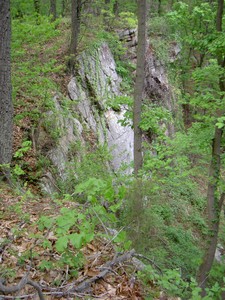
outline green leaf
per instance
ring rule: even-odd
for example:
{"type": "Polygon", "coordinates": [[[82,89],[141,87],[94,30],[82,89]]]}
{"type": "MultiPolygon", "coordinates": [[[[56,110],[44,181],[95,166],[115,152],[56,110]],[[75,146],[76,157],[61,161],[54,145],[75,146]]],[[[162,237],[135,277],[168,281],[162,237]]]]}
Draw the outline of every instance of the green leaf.
{"type": "Polygon", "coordinates": [[[75,194],[84,193],[87,195],[92,196],[101,191],[105,189],[106,185],[105,181],[101,180],[102,179],[93,178],[89,178],[88,180],[80,184],[76,187],[75,194]]]}
{"type": "Polygon", "coordinates": [[[13,170],[14,174],[19,176],[20,175],[24,175],[25,173],[22,169],[18,164],[16,164],[13,170]]]}
{"type": "Polygon", "coordinates": [[[52,245],[50,241],[46,239],[47,240],[44,240],[42,244],[43,248],[47,249],[47,248],[51,250],[52,249],[52,245]]]}
{"type": "Polygon", "coordinates": [[[38,265],[40,266],[38,266],[41,271],[49,270],[53,268],[53,263],[49,261],[44,260],[38,265]]]}
{"type": "Polygon", "coordinates": [[[38,221],[38,226],[39,230],[43,231],[45,228],[50,229],[54,222],[54,219],[46,216],[41,216],[39,220],[38,221]]]}
{"type": "Polygon", "coordinates": [[[85,236],[85,242],[89,243],[90,242],[94,239],[94,233],[86,233],[85,236]]]}
{"type": "Polygon", "coordinates": [[[61,253],[61,252],[65,251],[65,250],[67,247],[69,238],[67,237],[69,236],[61,236],[56,242],[55,244],[56,248],[57,251],[61,253]]]}
{"type": "Polygon", "coordinates": [[[80,249],[82,247],[83,241],[83,236],[82,232],[81,234],[73,233],[75,234],[70,234],[69,238],[71,243],[76,249],[80,249]]]}
{"type": "Polygon", "coordinates": [[[216,126],[220,129],[224,127],[224,123],[218,123],[220,122],[216,123],[216,126]]]}

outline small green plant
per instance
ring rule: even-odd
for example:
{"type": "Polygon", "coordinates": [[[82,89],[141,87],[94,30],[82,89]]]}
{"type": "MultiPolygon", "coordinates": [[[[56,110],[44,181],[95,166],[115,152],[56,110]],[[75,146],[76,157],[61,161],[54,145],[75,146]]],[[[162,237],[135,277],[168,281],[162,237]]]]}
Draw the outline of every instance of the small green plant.
{"type": "Polygon", "coordinates": [[[146,286],[147,290],[148,296],[152,296],[156,297],[159,295],[159,291],[164,291],[165,295],[170,296],[182,297],[182,299],[197,300],[210,300],[221,299],[221,293],[224,289],[217,283],[210,288],[206,288],[206,296],[202,298],[201,295],[202,289],[198,285],[194,278],[190,278],[190,280],[186,281],[183,279],[179,269],[167,269],[160,273],[153,266],[147,265],[145,269],[137,274],[138,276],[146,286]],[[152,287],[148,292],[148,287],[149,283],[155,286],[153,290],[152,287]]]}
{"type": "Polygon", "coordinates": [[[128,29],[132,29],[137,27],[137,19],[135,14],[131,12],[121,12],[119,15],[119,16],[121,20],[120,28],[128,29]]]}
{"type": "MultiPolygon", "coordinates": [[[[38,222],[38,227],[41,232],[50,231],[55,235],[55,240],[54,244],[47,238],[43,236],[42,243],[43,248],[53,250],[60,254],[60,259],[57,261],[44,261],[38,266],[42,270],[48,270],[53,268],[69,266],[69,273],[74,276],[83,263],[83,256],[81,250],[85,245],[93,240],[95,236],[95,226],[102,222],[107,226],[116,222],[115,214],[120,207],[125,194],[125,188],[122,186],[115,190],[111,182],[95,178],[91,178],[86,181],[79,184],[76,188],[74,195],[84,194],[84,196],[90,204],[84,212],[79,208],[72,209],[64,207],[60,210],[60,214],[53,218],[46,216],[41,216],[38,222]],[[103,199],[109,203],[107,211],[100,203],[102,199],[103,199]]],[[[129,244],[126,240],[125,233],[121,232],[115,239],[115,243],[124,243],[125,248],[129,248],[129,244]]]]}
{"type": "Polygon", "coordinates": [[[17,273],[18,272],[14,269],[8,267],[6,270],[5,266],[3,267],[4,266],[0,266],[0,277],[3,278],[13,280],[15,277],[16,279],[17,273]]]}
{"type": "Polygon", "coordinates": [[[166,109],[163,107],[158,106],[154,105],[144,105],[143,108],[142,117],[140,125],[141,129],[146,132],[151,131],[151,134],[154,134],[161,137],[165,137],[166,125],[167,123],[172,121],[171,113],[166,109]]]}
{"type": "Polygon", "coordinates": [[[22,142],[21,148],[20,148],[15,152],[14,157],[15,158],[20,158],[24,156],[24,154],[30,150],[32,146],[32,142],[27,140],[27,141],[22,142]]]}
{"type": "Polygon", "coordinates": [[[45,260],[42,260],[40,264],[38,266],[40,270],[44,272],[45,271],[46,271],[50,270],[54,268],[54,266],[53,262],[45,260]]]}
{"type": "Polygon", "coordinates": [[[54,218],[51,218],[47,216],[43,216],[39,218],[38,224],[39,230],[43,231],[51,229],[53,233],[54,232],[56,239],[54,246],[51,241],[44,237],[42,243],[43,248],[57,251],[60,255],[60,259],[57,261],[44,261],[38,266],[42,270],[47,270],[58,267],[63,267],[67,265],[73,270],[77,268],[82,265],[83,260],[83,256],[81,255],[80,250],[85,244],[91,241],[94,237],[94,226],[88,218],[82,213],[75,209],[62,208],[60,214],[54,218]]]}
{"type": "Polygon", "coordinates": [[[121,95],[123,96],[117,96],[113,98],[108,99],[107,103],[106,103],[108,107],[109,107],[115,110],[115,111],[119,111],[124,107],[128,107],[130,109],[132,108],[133,102],[133,98],[129,96],[121,95]]]}

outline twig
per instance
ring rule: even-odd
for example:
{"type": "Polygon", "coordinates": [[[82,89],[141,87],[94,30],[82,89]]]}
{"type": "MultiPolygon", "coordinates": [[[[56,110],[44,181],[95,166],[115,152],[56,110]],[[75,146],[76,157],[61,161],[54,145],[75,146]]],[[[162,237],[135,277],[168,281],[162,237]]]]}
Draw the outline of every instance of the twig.
{"type": "Polygon", "coordinates": [[[108,234],[107,228],[106,227],[97,213],[93,208],[92,211],[93,211],[100,222],[106,234],[108,234]]]}
{"type": "Polygon", "coordinates": [[[27,284],[32,286],[37,290],[40,300],[45,300],[44,293],[43,295],[42,290],[40,286],[35,282],[31,280],[29,280],[28,279],[27,284]]]}
{"type": "Polygon", "coordinates": [[[6,287],[2,282],[2,280],[0,280],[0,291],[7,294],[10,293],[15,293],[19,291],[24,288],[24,287],[27,283],[28,279],[28,274],[26,274],[20,281],[16,286],[14,286],[6,287]]]}
{"type": "Polygon", "coordinates": [[[158,270],[162,275],[163,273],[160,267],[152,260],[144,256],[145,255],[135,253],[134,256],[140,258],[144,259],[151,263],[157,270],[158,268],[158,270]]]}

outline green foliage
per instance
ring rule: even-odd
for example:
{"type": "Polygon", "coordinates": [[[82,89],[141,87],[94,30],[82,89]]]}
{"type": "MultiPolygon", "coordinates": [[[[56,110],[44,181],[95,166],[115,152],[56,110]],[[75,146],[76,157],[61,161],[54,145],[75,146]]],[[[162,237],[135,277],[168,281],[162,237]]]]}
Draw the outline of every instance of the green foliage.
{"type": "MultiPolygon", "coordinates": [[[[76,196],[82,194],[84,198],[86,198],[88,203],[85,210],[78,206],[75,208],[69,208],[65,207],[61,208],[59,215],[53,217],[41,216],[38,221],[38,229],[43,233],[42,244],[43,248],[55,251],[60,255],[60,259],[57,261],[52,260],[44,261],[38,266],[42,271],[62,267],[69,266],[69,272],[71,276],[75,276],[78,270],[82,265],[84,261],[81,249],[88,243],[90,243],[96,236],[95,228],[100,225],[116,227],[115,226],[117,219],[115,215],[119,210],[126,191],[124,187],[115,188],[110,180],[106,181],[96,178],[89,178],[89,179],[77,185],[74,195],[76,196]],[[55,237],[54,245],[45,234],[46,231],[51,232],[55,237]],[[103,200],[106,202],[105,206],[101,205],[103,200]]],[[[126,237],[126,233],[121,230],[114,240],[114,242],[121,244],[120,249],[128,249],[130,244],[126,237]]]]}
{"type": "Polygon", "coordinates": [[[32,142],[30,141],[26,141],[22,142],[21,148],[16,151],[14,155],[14,158],[19,158],[23,157],[25,153],[31,149],[32,142]]]}
{"type": "Polygon", "coordinates": [[[221,110],[224,106],[223,93],[220,92],[219,85],[219,79],[222,75],[224,71],[218,65],[216,60],[210,60],[207,66],[195,69],[192,74],[195,84],[195,89],[196,91],[192,98],[191,97],[190,103],[193,107],[197,107],[199,111],[200,110],[204,110],[208,112],[208,114],[204,114],[202,117],[202,113],[195,116],[198,120],[204,119],[210,126],[210,123],[215,122],[215,117],[219,109],[221,110]]]}
{"type": "Polygon", "coordinates": [[[44,271],[53,269],[53,263],[50,261],[42,260],[40,264],[39,265],[39,269],[44,272],[44,271]]]}
{"type": "Polygon", "coordinates": [[[176,34],[180,34],[179,36],[175,36],[180,38],[182,42],[186,42],[190,45],[196,49],[203,51],[203,50],[207,50],[207,45],[210,38],[210,31],[214,30],[214,25],[213,20],[215,20],[215,11],[209,3],[204,3],[198,4],[193,7],[193,4],[187,3],[189,4],[179,1],[174,7],[173,11],[169,12],[167,15],[169,21],[173,27],[176,34]]]}
{"type": "Polygon", "coordinates": [[[78,268],[82,265],[83,261],[83,257],[81,254],[80,249],[94,238],[94,233],[95,223],[93,223],[91,219],[87,218],[88,213],[83,213],[76,209],[62,208],[59,215],[53,218],[45,216],[40,217],[38,224],[39,230],[44,231],[45,229],[49,230],[51,229],[54,233],[56,237],[56,241],[53,247],[52,243],[48,239],[44,238],[42,244],[43,248],[52,250],[54,249],[61,256],[59,261],[44,261],[38,266],[42,270],[46,270],[58,267],[65,267],[67,264],[72,270],[78,268]]]}
{"type": "Polygon", "coordinates": [[[3,278],[13,280],[15,277],[16,279],[17,274],[15,273],[17,273],[15,269],[10,268],[4,269],[6,268],[1,265],[0,268],[0,272],[1,278],[3,278]]]}
{"type": "Polygon", "coordinates": [[[135,67],[131,63],[121,60],[116,60],[116,65],[117,63],[116,69],[117,73],[121,76],[122,80],[121,85],[121,91],[126,95],[132,95],[133,93],[134,73],[135,67]]]}
{"type": "Polygon", "coordinates": [[[225,124],[224,125],[225,117],[221,117],[219,118],[218,119],[216,125],[219,129],[223,128],[225,124]]]}
{"type": "Polygon", "coordinates": [[[35,11],[34,8],[34,2],[32,1],[17,0],[13,0],[12,2],[11,0],[11,10],[12,18],[22,18],[25,16],[23,15],[31,14],[33,15],[35,11]]]}
{"type": "Polygon", "coordinates": [[[76,187],[76,194],[79,193],[77,194],[84,192],[89,195],[92,196],[104,189],[106,188],[106,184],[103,180],[94,178],[89,178],[88,180],[80,184],[76,187]]]}
{"type": "MultiPolygon", "coordinates": [[[[136,13],[137,7],[137,2],[134,0],[118,0],[120,9],[121,9],[121,11],[127,12],[136,13]]],[[[111,0],[113,1],[115,0],[111,0]]]]}
{"type": "MultiPolygon", "coordinates": [[[[68,164],[67,170],[68,174],[68,178],[66,182],[58,183],[63,185],[60,187],[64,194],[72,194],[74,191],[74,187],[78,184],[84,182],[89,178],[93,177],[98,179],[105,180],[112,175],[109,169],[108,162],[111,157],[107,148],[106,145],[96,147],[92,149],[91,145],[86,147],[80,145],[80,143],[76,143],[78,144],[72,146],[70,150],[70,154],[71,160],[68,164]],[[76,158],[79,154],[79,159],[76,158]]],[[[87,133],[87,139],[89,139],[88,131],[87,133]]]]}
{"type": "Polygon", "coordinates": [[[18,164],[16,164],[13,170],[13,174],[16,176],[24,175],[25,173],[22,169],[18,164]]]}
{"type": "Polygon", "coordinates": [[[13,158],[16,162],[13,167],[12,170],[13,180],[17,181],[20,177],[21,179],[21,175],[25,175],[26,164],[23,159],[24,155],[32,148],[32,142],[28,140],[22,141],[21,148],[18,149],[13,156],[13,158]]]}
{"type": "Polygon", "coordinates": [[[183,280],[179,269],[166,269],[160,273],[150,265],[147,265],[144,271],[138,273],[139,278],[148,286],[149,282],[154,282],[158,287],[158,289],[150,290],[149,289],[148,296],[158,297],[159,291],[164,291],[167,296],[178,297],[182,297],[182,299],[197,300],[208,300],[221,299],[221,293],[224,289],[217,283],[210,288],[206,288],[206,296],[202,298],[201,293],[202,289],[198,285],[195,279],[191,278],[187,281],[183,280]]]}
{"type": "Polygon", "coordinates": [[[23,112],[16,115],[16,120],[18,122],[27,116],[30,117],[37,122],[40,117],[41,107],[46,105],[48,99],[52,98],[52,89],[56,90],[56,86],[49,76],[53,72],[61,72],[62,66],[58,65],[57,60],[49,57],[52,50],[51,39],[55,38],[59,35],[60,31],[56,29],[57,23],[61,21],[51,22],[49,18],[44,16],[40,16],[40,23],[38,26],[35,19],[32,14],[31,16],[26,16],[21,20],[17,19],[12,21],[12,62],[13,60],[12,70],[13,98],[15,107],[19,106],[24,107],[23,112]],[[48,50],[44,51],[43,56],[38,55],[38,54],[45,43],[50,43],[48,50]],[[21,99],[19,103],[17,98],[21,99]]]}
{"type": "Polygon", "coordinates": [[[143,105],[140,126],[142,130],[148,132],[150,130],[151,134],[155,134],[158,136],[164,137],[165,136],[166,126],[169,122],[172,122],[171,114],[170,113],[166,108],[154,105],[155,104],[149,105],[143,105]]]}
{"type": "Polygon", "coordinates": [[[157,17],[159,16],[152,18],[149,19],[148,30],[149,36],[150,34],[151,46],[154,51],[154,55],[158,58],[160,62],[166,66],[169,66],[169,68],[167,68],[167,71],[170,72],[170,65],[169,57],[171,45],[171,39],[170,32],[171,30],[167,20],[164,16],[162,17],[157,17]]]}
{"type": "Polygon", "coordinates": [[[75,190],[74,194],[84,194],[85,198],[93,205],[93,210],[103,221],[110,222],[114,223],[114,227],[117,220],[115,214],[120,210],[126,191],[125,187],[122,185],[117,188],[114,187],[112,179],[105,180],[94,178],[89,178],[89,179],[78,185],[75,190]]]}
{"type": "Polygon", "coordinates": [[[119,13],[119,18],[122,19],[118,22],[121,22],[117,25],[121,25],[118,27],[122,28],[127,29],[132,29],[137,27],[137,18],[134,13],[130,12],[124,12],[126,11],[119,13]]]}
{"type": "MultiPolygon", "coordinates": [[[[200,180],[200,171],[203,178],[207,176],[207,172],[201,170],[201,163],[206,164],[210,156],[211,130],[203,124],[197,123],[187,133],[179,134],[172,140],[166,139],[163,131],[159,132],[159,128],[154,124],[164,118],[170,120],[170,114],[166,111],[158,107],[154,108],[149,112],[151,116],[146,115],[146,127],[143,129],[155,128],[157,134],[151,145],[146,145],[144,164],[142,172],[144,180],[143,183],[143,206],[140,215],[139,225],[136,232],[133,231],[134,223],[127,231],[129,236],[133,242],[135,249],[153,259],[157,264],[163,268],[181,268],[182,276],[186,277],[195,276],[196,269],[201,260],[201,251],[199,245],[203,242],[202,238],[208,233],[206,221],[204,218],[205,200],[204,195],[201,194],[195,181],[195,176],[200,180]],[[196,157],[199,158],[199,166],[196,162],[196,157]]],[[[135,196],[135,191],[130,187],[122,218],[130,224],[131,221],[129,216],[132,214],[132,200],[135,196]]]]}
{"type": "Polygon", "coordinates": [[[121,95],[123,96],[117,96],[113,98],[108,99],[107,103],[107,107],[109,107],[116,111],[120,111],[121,109],[121,107],[127,107],[130,112],[133,104],[133,98],[129,96],[121,95]]]}

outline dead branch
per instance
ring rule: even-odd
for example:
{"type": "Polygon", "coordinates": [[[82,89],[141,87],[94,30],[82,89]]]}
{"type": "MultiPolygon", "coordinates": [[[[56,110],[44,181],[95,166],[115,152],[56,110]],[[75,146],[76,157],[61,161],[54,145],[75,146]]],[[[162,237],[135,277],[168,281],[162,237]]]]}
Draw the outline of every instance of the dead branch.
{"type": "Polygon", "coordinates": [[[111,270],[114,265],[121,263],[130,259],[135,254],[135,250],[134,249],[132,250],[119,256],[117,255],[116,254],[112,261],[108,262],[107,263],[103,265],[104,270],[97,275],[89,279],[84,280],[84,281],[77,286],[74,287],[68,291],[69,293],[74,292],[80,293],[81,292],[88,289],[92,284],[100,279],[105,277],[111,270]]]}
{"type": "Polygon", "coordinates": [[[17,285],[13,286],[8,286],[10,287],[5,286],[2,282],[2,280],[0,280],[0,291],[4,293],[4,294],[8,294],[15,293],[22,290],[25,286],[27,284],[32,286],[37,290],[40,300],[45,300],[45,298],[42,292],[41,288],[38,284],[33,281],[29,279],[28,274],[25,274],[24,276],[17,285]]]}
{"type": "Polygon", "coordinates": [[[40,286],[35,282],[31,280],[29,280],[28,279],[27,284],[32,286],[37,290],[40,300],[45,300],[45,298],[42,292],[42,290],[40,286]]]}

